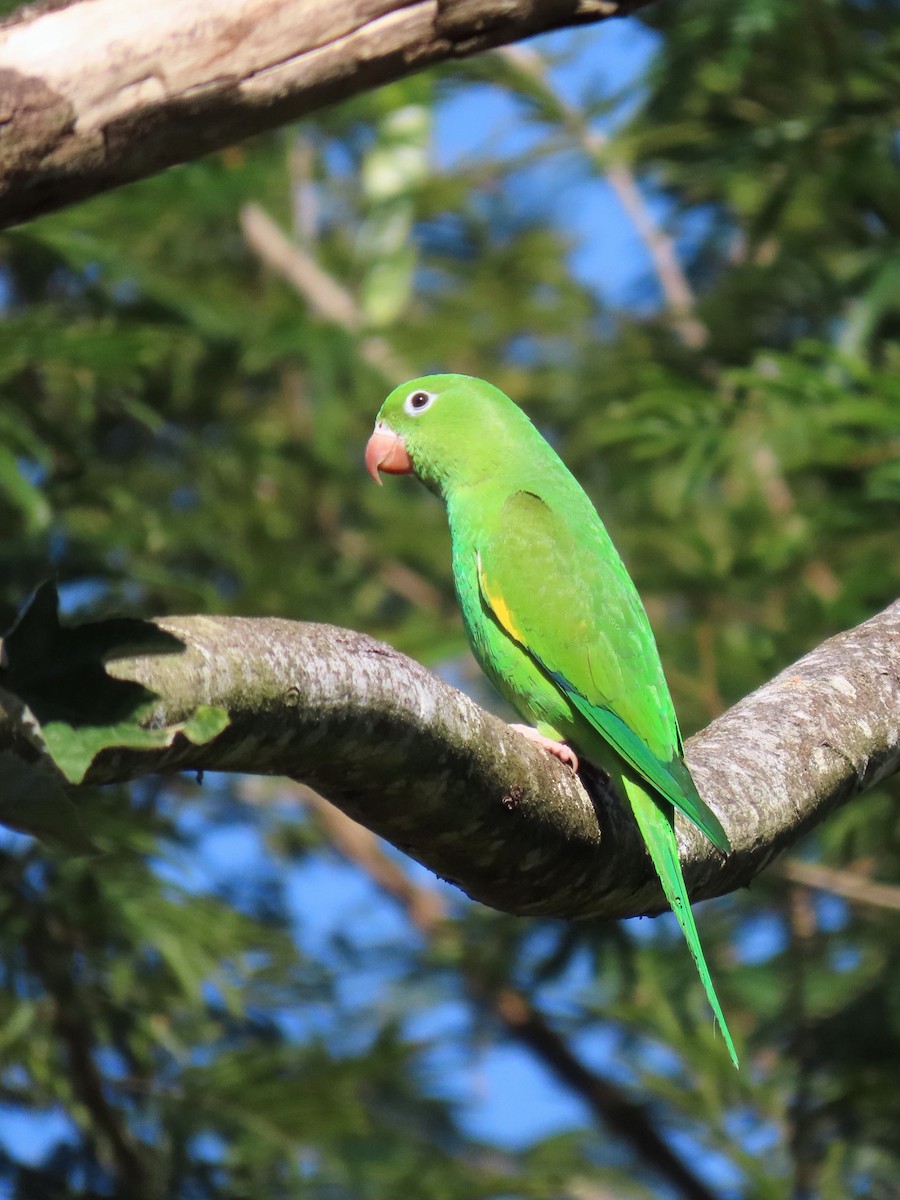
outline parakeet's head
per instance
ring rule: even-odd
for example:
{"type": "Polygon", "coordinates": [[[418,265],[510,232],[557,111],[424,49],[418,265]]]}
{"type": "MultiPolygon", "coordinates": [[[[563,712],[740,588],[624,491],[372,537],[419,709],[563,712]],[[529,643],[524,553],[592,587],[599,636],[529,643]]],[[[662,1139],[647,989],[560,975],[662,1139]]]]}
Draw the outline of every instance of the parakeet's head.
{"type": "Polygon", "coordinates": [[[414,473],[429,487],[443,494],[453,486],[475,483],[494,474],[505,464],[523,429],[535,433],[526,415],[506,395],[492,385],[474,377],[449,374],[416,378],[395,389],[382,405],[366,449],[366,466],[376,482],[380,482],[379,471],[394,474],[414,473]]]}

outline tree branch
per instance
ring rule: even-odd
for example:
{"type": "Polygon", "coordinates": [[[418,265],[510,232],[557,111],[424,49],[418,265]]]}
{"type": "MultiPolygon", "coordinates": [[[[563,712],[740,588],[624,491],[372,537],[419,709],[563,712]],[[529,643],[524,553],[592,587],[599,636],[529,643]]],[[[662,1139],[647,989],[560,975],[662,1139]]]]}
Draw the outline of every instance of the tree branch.
{"type": "Polygon", "coordinates": [[[10,225],[183,162],[433,64],[465,56],[552,29],[632,12],[648,0],[347,0],[330,4],[312,0],[162,0],[149,5],[122,4],[120,0],[77,0],[63,8],[22,10],[0,29],[0,225],[10,225]]]}
{"type": "MultiPolygon", "coordinates": [[[[182,641],[184,651],[122,656],[103,650],[109,675],[139,682],[160,696],[149,724],[172,725],[206,703],[226,708],[232,724],[213,741],[198,747],[179,735],[168,749],[102,751],[87,775],[87,783],[117,782],[155,771],[216,770],[285,775],[304,781],[354,818],[485,904],[520,915],[621,917],[665,908],[658,884],[632,817],[615,797],[585,783],[466,697],[391,647],[350,630],[274,619],[198,617],[160,619],[154,624],[182,641]]],[[[900,601],[858,627],[832,638],[713,722],[688,743],[687,757],[700,790],[725,825],[734,851],[724,859],[694,827],[679,819],[678,834],[688,885],[695,899],[719,895],[748,884],[774,857],[842,804],[900,767],[900,601]]],[[[0,726],[0,752],[15,745],[12,721],[0,726]]]]}

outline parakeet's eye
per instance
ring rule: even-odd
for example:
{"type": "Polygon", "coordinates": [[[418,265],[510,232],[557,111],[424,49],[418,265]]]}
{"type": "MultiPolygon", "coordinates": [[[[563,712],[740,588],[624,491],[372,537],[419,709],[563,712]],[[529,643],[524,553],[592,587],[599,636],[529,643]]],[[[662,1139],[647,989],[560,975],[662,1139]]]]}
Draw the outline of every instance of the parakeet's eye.
{"type": "Polygon", "coordinates": [[[430,407],[434,400],[437,398],[435,394],[422,390],[417,390],[409,394],[404,403],[404,410],[410,415],[417,415],[430,407]]]}

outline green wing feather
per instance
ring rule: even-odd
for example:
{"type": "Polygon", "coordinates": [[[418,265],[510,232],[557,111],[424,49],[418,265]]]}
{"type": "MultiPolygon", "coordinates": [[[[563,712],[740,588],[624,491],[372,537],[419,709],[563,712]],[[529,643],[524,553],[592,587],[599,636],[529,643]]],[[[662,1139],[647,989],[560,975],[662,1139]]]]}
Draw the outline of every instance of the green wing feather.
{"type": "Polygon", "coordinates": [[[680,864],[671,805],[682,811],[723,851],[730,847],[719,820],[701,799],[681,757],[681,736],[650,626],[639,597],[599,518],[578,488],[567,492],[564,518],[535,492],[517,491],[508,497],[479,539],[477,575],[482,601],[498,624],[564,694],[570,705],[623,759],[623,768],[615,773],[621,791],[627,796],[667,899],[679,923],[735,1067],[739,1062],[701,947],[680,864]],[[643,779],[656,795],[645,789],[643,779]]]}
{"type": "Polygon", "coordinates": [[[734,1067],[739,1068],[738,1056],[717,996],[701,946],[681,867],[671,812],[664,813],[657,801],[635,782],[622,775],[620,779],[670,905],[678,921],[693,958],[707,997],[720,1027],[734,1067]]]}
{"type": "Polygon", "coordinates": [[[676,757],[665,763],[654,756],[636,734],[612,710],[592,703],[560,681],[572,704],[608,741],[627,763],[668,801],[694,823],[719,850],[727,853],[731,844],[718,818],[699,796],[689,772],[680,758],[676,757]]]}
{"type": "Polygon", "coordinates": [[[478,577],[483,600],[497,620],[566,695],[571,705],[650,786],[691,820],[722,852],[731,848],[721,823],[701,798],[681,757],[681,736],[651,628],[633,584],[591,504],[572,480],[577,492],[565,496],[564,516],[534,492],[516,491],[505,500],[490,530],[481,538],[478,577]]]}

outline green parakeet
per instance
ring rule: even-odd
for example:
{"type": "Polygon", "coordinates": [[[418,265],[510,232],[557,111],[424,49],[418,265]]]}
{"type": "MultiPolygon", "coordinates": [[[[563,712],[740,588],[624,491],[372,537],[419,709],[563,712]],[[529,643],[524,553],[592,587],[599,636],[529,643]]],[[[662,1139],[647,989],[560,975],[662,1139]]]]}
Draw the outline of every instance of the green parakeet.
{"type": "Polygon", "coordinates": [[[628,799],[667,898],[679,922],[735,1066],[739,1062],[705,962],[681,870],[674,829],[674,808],[680,810],[724,853],[730,845],[718,818],[701,799],[682,757],[682,738],[650,625],[639,596],[594,507],[569,470],[524,414],[505,394],[483,380],[459,375],[435,375],[412,380],[393,391],[383,404],[366,450],[366,466],[379,483],[379,472],[414,473],[446,502],[452,541],[453,575],[467,633],[477,660],[498,689],[536,728],[517,727],[576,769],[577,761],[567,742],[609,773],[619,793],[628,799]]]}

